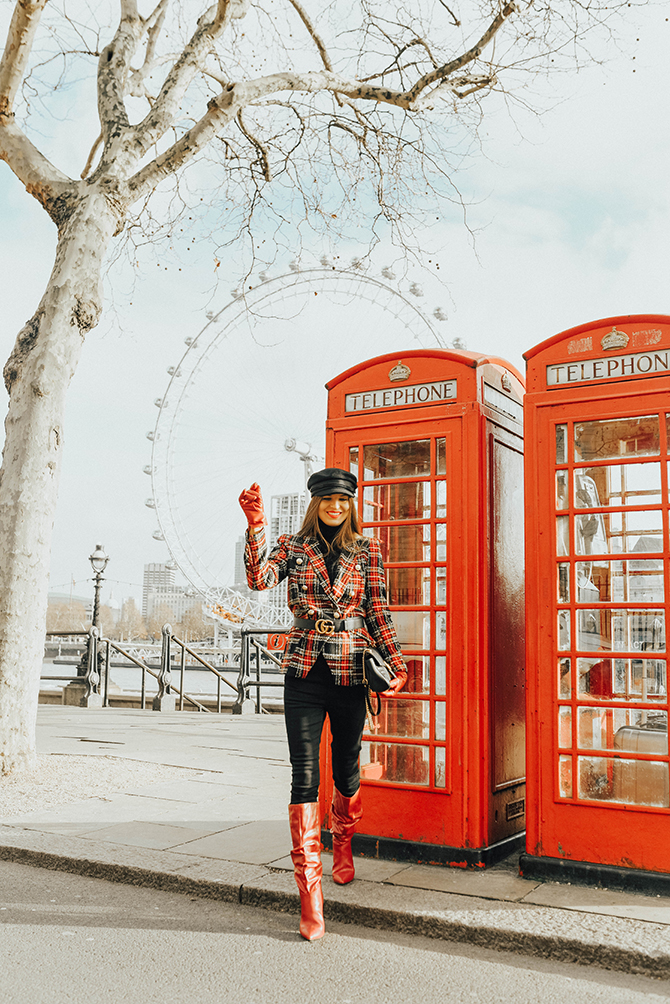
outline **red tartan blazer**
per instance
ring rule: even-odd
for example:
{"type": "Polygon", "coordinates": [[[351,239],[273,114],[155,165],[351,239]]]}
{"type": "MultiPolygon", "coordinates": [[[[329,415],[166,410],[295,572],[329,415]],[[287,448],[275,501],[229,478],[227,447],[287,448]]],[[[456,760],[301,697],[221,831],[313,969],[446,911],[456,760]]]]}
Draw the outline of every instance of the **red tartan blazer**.
{"type": "Polygon", "coordinates": [[[337,685],[363,684],[362,652],[375,645],[395,673],[406,671],[396,633],[387,604],[385,575],[379,542],[373,538],[364,538],[359,551],[342,553],[334,583],[330,582],[325,562],[315,538],[283,534],[268,557],[264,529],[254,534],[247,533],[244,558],[249,588],[256,590],[271,588],[288,577],[288,604],[295,617],[315,620],[326,614],[336,618],[364,617],[366,628],[321,635],[314,630],[291,628],[281,667],[299,679],[307,676],[319,654],[323,654],[337,685]]]}

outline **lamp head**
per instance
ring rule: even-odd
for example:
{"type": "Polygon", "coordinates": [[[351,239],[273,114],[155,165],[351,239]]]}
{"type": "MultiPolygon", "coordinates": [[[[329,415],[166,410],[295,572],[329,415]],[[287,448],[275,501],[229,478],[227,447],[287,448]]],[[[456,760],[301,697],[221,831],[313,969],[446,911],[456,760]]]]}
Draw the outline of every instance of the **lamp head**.
{"type": "Polygon", "coordinates": [[[94,572],[100,574],[104,571],[109,560],[109,556],[105,552],[103,546],[97,543],[95,551],[88,557],[94,572]]]}

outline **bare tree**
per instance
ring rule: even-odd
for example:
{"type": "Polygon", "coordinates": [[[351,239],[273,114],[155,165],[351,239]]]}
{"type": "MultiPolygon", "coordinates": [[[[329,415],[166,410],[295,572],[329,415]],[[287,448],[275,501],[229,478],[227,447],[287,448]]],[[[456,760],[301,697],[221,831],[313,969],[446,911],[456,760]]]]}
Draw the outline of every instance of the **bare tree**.
{"type": "Polygon", "coordinates": [[[146,634],[146,629],[140,613],[136,605],[134,598],[130,597],[123,602],[121,616],[115,628],[114,637],[129,641],[135,639],[144,637],[146,634]]]}
{"type": "Polygon", "coordinates": [[[101,279],[113,239],[137,227],[155,190],[171,193],[184,170],[196,160],[207,178],[216,177],[221,201],[230,212],[226,240],[246,233],[253,254],[254,218],[303,221],[332,230],[346,219],[367,220],[372,241],[384,225],[406,236],[425,192],[449,198],[452,174],[449,164],[453,125],[460,117],[481,118],[486,97],[504,86],[512,92],[535,73],[579,51],[588,28],[611,19],[617,3],[584,5],[578,1],[463,0],[461,7],[443,0],[340,0],[310,5],[308,0],[218,0],[206,9],[195,0],[161,0],[143,15],[138,0],[118,0],[115,21],[105,25],[107,3],[70,5],[62,11],[46,0],[16,0],[0,70],[0,157],[51,217],[59,233],[53,270],[40,304],[19,333],[3,373],[9,399],[0,488],[0,765],[4,773],[32,759],[47,598],[47,574],[62,452],[65,397],[87,333],[97,325],[102,309],[101,279]],[[79,178],[68,176],[38,146],[31,119],[38,101],[45,108],[74,65],[95,59],[99,129],[79,178]],[[102,20],[96,29],[90,22],[91,9],[102,20]]]}
{"type": "Polygon", "coordinates": [[[78,601],[64,602],[49,602],[47,611],[46,628],[47,633],[59,631],[86,631],[90,623],[83,603],[78,601]]]}

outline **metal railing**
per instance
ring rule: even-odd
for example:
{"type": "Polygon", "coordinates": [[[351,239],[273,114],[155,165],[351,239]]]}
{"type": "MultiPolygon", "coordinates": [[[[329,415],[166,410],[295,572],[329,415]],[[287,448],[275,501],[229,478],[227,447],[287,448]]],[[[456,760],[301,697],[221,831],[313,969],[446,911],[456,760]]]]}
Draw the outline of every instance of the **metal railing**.
{"type": "Polygon", "coordinates": [[[285,637],[288,633],[284,627],[257,629],[242,629],[241,636],[240,668],[236,685],[232,684],[223,673],[184,641],[172,633],[171,625],[167,624],[162,627],[162,639],[159,665],[157,670],[118,642],[100,635],[96,626],[84,631],[59,631],[49,632],[50,637],[85,638],[86,651],[84,675],[42,675],[41,680],[56,681],[81,682],[84,688],[78,704],[84,707],[110,707],[109,690],[111,655],[114,651],[141,670],[140,706],[145,711],[147,702],[147,674],[157,681],[158,689],[152,700],[152,709],[159,711],[183,710],[185,702],[200,711],[209,713],[210,709],[184,690],[186,664],[187,656],[216,677],[216,712],[222,713],[222,683],[236,693],[236,700],[232,707],[232,714],[268,713],[262,706],[261,687],[283,687],[283,681],[261,679],[264,659],[280,668],[281,660],[259,639],[266,636],[285,637]],[[173,682],[174,645],[180,650],[178,668],[179,685],[173,682]],[[249,690],[256,688],[255,701],[250,700],[249,690]],[[252,676],[252,662],[255,656],[255,680],[252,676]]]}
{"type": "Polygon", "coordinates": [[[284,687],[284,680],[274,681],[261,680],[261,657],[263,656],[279,667],[282,661],[257,639],[261,636],[287,637],[288,633],[287,629],[281,625],[275,628],[242,628],[241,633],[241,645],[240,668],[237,683],[238,698],[232,708],[232,714],[243,714],[248,713],[253,709],[248,706],[255,704],[255,711],[258,715],[264,712],[261,701],[261,687],[284,687]],[[256,667],[255,679],[252,679],[252,648],[256,667]],[[256,688],[256,697],[254,703],[249,696],[249,690],[256,688]]]}

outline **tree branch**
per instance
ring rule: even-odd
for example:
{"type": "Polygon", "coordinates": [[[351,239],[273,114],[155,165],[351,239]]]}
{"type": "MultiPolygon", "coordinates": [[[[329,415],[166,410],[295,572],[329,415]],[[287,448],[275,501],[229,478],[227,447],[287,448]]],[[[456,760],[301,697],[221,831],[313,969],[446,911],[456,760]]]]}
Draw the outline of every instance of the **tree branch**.
{"type": "Polygon", "coordinates": [[[209,20],[214,10],[210,8],[199,20],[195,31],[166,78],[158,95],[145,119],[134,128],[134,143],[141,156],[154,145],[173,123],[187,89],[197,73],[202,69],[202,64],[217,37],[222,34],[232,18],[244,16],[248,0],[218,0],[213,20],[209,20]]]}
{"type": "Polygon", "coordinates": [[[169,0],[160,0],[156,8],[143,22],[143,29],[147,35],[147,41],[144,61],[141,67],[137,69],[130,69],[130,75],[128,84],[127,93],[135,97],[148,97],[145,85],[145,80],[153,71],[157,64],[156,55],[156,47],[166,16],[169,0]]]}
{"type": "Polygon", "coordinates": [[[233,119],[243,105],[234,100],[234,85],[228,85],[227,89],[217,97],[210,100],[207,111],[203,117],[175,143],[143,168],[128,180],[128,190],[130,197],[134,201],[148,194],[166,177],[172,174],[198,154],[222,128],[233,119]]]}
{"type": "Polygon", "coordinates": [[[457,58],[421,77],[407,93],[410,107],[424,89],[439,80],[443,80],[451,74],[479,57],[482,51],[491,41],[504,23],[517,9],[515,0],[509,0],[501,11],[494,19],[476,44],[470,49],[457,58]]]}
{"type": "Polygon", "coordinates": [[[48,0],[35,0],[31,3],[27,0],[17,0],[10,25],[4,53],[0,65],[0,117],[12,115],[15,97],[25,73],[42,12],[48,0]]]}
{"type": "Polygon", "coordinates": [[[271,174],[268,150],[254,135],[249,132],[244,123],[242,113],[242,109],[240,109],[236,117],[240,130],[247,139],[255,148],[258,154],[264,178],[267,182],[271,182],[271,174]]]}
{"type": "Polygon", "coordinates": [[[121,0],[121,17],[117,31],[111,43],[102,50],[98,64],[98,109],[105,148],[103,152],[102,161],[116,153],[119,139],[131,129],[124,101],[131,61],[143,32],[143,22],[137,11],[136,0],[121,0]]]}
{"type": "Polygon", "coordinates": [[[299,0],[289,0],[289,1],[300,17],[313,40],[319,52],[325,69],[331,72],[333,68],[324,43],[320,36],[316,30],[313,23],[299,0]]]}
{"type": "Polygon", "coordinates": [[[0,160],[5,161],[16,176],[24,185],[27,192],[36,198],[57,222],[54,206],[57,201],[75,193],[77,189],[77,183],[59,170],[34,146],[12,118],[8,118],[0,126],[0,160]]]}

